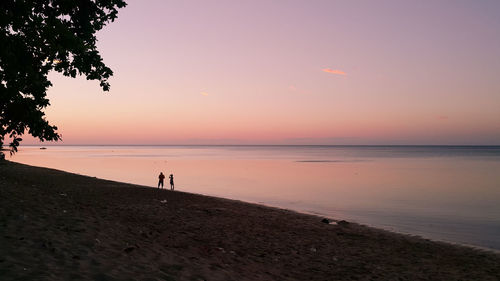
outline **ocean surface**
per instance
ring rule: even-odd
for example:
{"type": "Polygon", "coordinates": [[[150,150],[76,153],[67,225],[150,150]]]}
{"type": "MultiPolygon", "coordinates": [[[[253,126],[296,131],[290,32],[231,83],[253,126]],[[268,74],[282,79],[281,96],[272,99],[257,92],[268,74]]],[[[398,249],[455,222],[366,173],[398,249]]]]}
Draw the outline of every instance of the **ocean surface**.
{"type": "Polygon", "coordinates": [[[156,187],[159,173],[174,174],[176,190],[241,200],[315,214],[334,219],[342,219],[399,232],[422,236],[431,239],[476,246],[500,251],[500,146],[494,146],[49,146],[43,150],[36,146],[22,146],[17,154],[6,158],[12,161],[57,169],[100,178],[156,187]]]}

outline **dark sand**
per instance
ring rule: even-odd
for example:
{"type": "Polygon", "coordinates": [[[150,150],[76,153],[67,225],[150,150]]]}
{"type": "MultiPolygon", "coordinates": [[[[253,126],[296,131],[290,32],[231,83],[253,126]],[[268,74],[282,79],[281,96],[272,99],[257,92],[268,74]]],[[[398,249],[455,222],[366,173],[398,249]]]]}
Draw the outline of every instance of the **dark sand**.
{"type": "Polygon", "coordinates": [[[351,223],[344,225],[331,225],[322,223],[319,217],[235,201],[180,192],[174,192],[97,179],[53,170],[0,161],[0,280],[500,280],[500,255],[494,253],[392,233],[351,223]]]}

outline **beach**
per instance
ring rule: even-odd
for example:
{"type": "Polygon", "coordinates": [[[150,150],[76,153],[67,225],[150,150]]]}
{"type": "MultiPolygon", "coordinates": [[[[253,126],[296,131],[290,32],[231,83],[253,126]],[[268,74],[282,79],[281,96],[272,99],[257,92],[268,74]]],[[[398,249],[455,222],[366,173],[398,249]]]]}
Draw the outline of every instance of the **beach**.
{"type": "Polygon", "coordinates": [[[432,241],[414,236],[398,234],[345,221],[341,218],[328,218],[332,223],[324,223],[321,217],[232,200],[141,186],[105,180],[10,162],[2,161],[0,165],[0,275],[2,280],[500,280],[500,254],[468,247],[432,241]]]}

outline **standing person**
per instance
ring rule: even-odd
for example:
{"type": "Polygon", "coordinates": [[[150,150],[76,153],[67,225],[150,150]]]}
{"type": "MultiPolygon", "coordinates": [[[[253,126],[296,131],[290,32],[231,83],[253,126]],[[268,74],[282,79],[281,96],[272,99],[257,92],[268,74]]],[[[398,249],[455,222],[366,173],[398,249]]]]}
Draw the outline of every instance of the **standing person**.
{"type": "Polygon", "coordinates": [[[169,178],[170,180],[171,190],[174,190],[174,179],[173,174],[170,174],[169,178]]]}
{"type": "Polygon", "coordinates": [[[163,190],[164,185],[164,181],[165,177],[163,173],[161,172],[159,176],[158,175],[159,180],[158,185],[158,189],[160,188],[160,184],[163,190]]]}

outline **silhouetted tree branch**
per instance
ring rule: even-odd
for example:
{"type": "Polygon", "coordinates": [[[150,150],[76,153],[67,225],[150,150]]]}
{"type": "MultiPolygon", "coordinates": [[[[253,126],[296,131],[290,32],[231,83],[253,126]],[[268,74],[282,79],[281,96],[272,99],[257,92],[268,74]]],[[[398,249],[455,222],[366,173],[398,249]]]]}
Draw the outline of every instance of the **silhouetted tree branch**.
{"type": "Polygon", "coordinates": [[[121,0],[0,0],[0,148],[2,148],[6,137],[11,138],[10,149],[11,153],[15,153],[25,131],[42,141],[56,141],[61,139],[56,126],[51,125],[45,118],[43,110],[50,104],[46,96],[47,89],[52,85],[47,76],[50,71],[54,70],[72,78],[82,74],[89,80],[99,80],[101,88],[105,91],[109,91],[108,79],[114,72],[104,64],[96,46],[97,41],[95,33],[116,19],[119,8],[125,7],[126,3],[121,0]]]}

